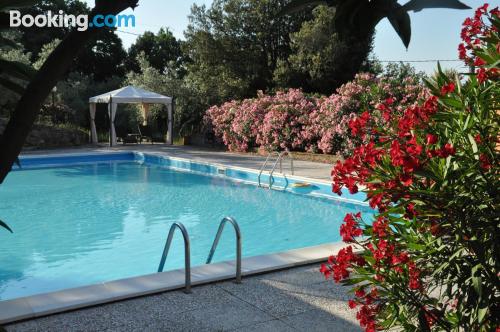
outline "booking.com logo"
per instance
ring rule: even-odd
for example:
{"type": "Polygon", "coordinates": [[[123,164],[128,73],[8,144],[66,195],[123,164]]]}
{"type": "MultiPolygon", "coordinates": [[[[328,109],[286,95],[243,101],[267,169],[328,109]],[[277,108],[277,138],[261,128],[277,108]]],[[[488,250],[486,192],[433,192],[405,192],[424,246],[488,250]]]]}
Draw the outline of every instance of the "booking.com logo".
{"type": "Polygon", "coordinates": [[[57,14],[49,11],[45,14],[40,14],[35,16],[27,14],[22,16],[21,11],[13,10],[8,13],[10,13],[10,27],[30,27],[34,26],[39,27],[62,27],[67,28],[72,27],[76,27],[78,31],[86,31],[90,27],[102,28],[103,27],[135,27],[135,15],[95,15],[91,21],[90,20],[88,15],[77,15],[65,14],[61,9],[57,14]]]}

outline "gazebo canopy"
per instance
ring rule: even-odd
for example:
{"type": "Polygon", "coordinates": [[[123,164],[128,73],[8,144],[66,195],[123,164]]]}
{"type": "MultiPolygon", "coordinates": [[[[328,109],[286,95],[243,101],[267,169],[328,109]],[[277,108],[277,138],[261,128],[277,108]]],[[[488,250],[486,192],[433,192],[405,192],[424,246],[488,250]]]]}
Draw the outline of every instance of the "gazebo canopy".
{"type": "Polygon", "coordinates": [[[152,104],[156,103],[161,104],[169,104],[172,102],[172,98],[170,97],[136,87],[132,86],[128,86],[122,88],[93,97],[89,99],[89,103],[110,103],[111,101],[117,103],[147,103],[152,104]]]}
{"type": "Polygon", "coordinates": [[[173,113],[172,106],[173,98],[132,86],[125,87],[93,97],[89,99],[91,124],[91,139],[93,143],[97,143],[97,132],[95,124],[96,103],[103,103],[108,104],[108,109],[110,120],[110,146],[116,145],[116,133],[114,123],[118,103],[119,104],[141,104],[144,118],[147,125],[147,116],[149,108],[149,104],[163,104],[167,106],[168,112],[168,123],[167,144],[172,144],[173,113]]]}

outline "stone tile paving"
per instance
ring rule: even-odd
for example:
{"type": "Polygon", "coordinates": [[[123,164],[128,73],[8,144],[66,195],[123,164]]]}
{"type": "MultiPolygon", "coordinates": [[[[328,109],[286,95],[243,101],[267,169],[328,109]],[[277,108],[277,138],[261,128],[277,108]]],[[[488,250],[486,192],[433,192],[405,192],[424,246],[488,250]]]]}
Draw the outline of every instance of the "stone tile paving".
{"type": "Polygon", "coordinates": [[[230,281],[195,287],[192,294],[185,294],[181,291],[166,292],[161,294],[123,301],[76,311],[49,316],[6,326],[8,332],[23,331],[52,331],[56,332],[89,331],[275,331],[360,331],[354,316],[354,312],[347,307],[346,300],[348,296],[347,289],[324,279],[318,271],[318,264],[245,278],[240,286],[230,281]]]}

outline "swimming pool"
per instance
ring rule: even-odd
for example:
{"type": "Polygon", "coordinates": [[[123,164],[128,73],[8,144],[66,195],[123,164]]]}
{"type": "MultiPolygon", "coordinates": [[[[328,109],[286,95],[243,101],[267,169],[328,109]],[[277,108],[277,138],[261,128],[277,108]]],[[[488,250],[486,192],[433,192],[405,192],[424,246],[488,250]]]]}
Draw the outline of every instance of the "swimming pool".
{"type": "MultiPolygon", "coordinates": [[[[345,213],[361,211],[370,213],[360,194],[339,200],[330,194],[330,186],[326,183],[315,183],[314,190],[301,193],[294,192],[289,185],[297,179],[277,176],[275,184],[291,190],[270,190],[256,186],[257,172],[139,153],[128,152],[87,155],[68,155],[22,158],[23,169],[12,172],[0,189],[0,215],[14,230],[14,234],[0,233],[0,301],[142,275],[156,272],[169,228],[173,222],[181,222],[187,227],[191,241],[192,266],[204,264],[221,219],[226,216],[232,216],[238,221],[243,235],[243,258],[340,241],[338,230],[345,213]]],[[[214,262],[234,259],[234,235],[228,226],[223,235],[214,258],[214,262]]],[[[165,269],[169,270],[183,267],[184,258],[182,238],[176,233],[165,269]]]]}

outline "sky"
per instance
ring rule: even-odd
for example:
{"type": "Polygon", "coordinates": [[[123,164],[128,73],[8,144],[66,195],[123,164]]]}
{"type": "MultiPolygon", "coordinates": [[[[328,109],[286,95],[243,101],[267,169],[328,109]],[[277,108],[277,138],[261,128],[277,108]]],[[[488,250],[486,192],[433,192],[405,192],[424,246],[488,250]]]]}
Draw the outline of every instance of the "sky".
{"type": "MultiPolygon", "coordinates": [[[[457,47],[460,41],[460,36],[461,25],[465,18],[473,15],[473,10],[430,9],[415,13],[410,13],[412,24],[412,37],[410,45],[407,50],[387,20],[383,20],[377,27],[377,31],[374,43],[374,53],[379,60],[400,61],[427,60],[450,60],[457,59],[457,47]]],[[[177,38],[184,38],[183,32],[188,24],[188,17],[192,3],[210,5],[213,0],[139,0],[139,7],[135,11],[129,10],[124,13],[134,13],[136,17],[136,28],[121,28],[122,32],[117,32],[124,44],[126,49],[138,38],[135,34],[141,34],[146,31],[156,32],[162,27],[168,27],[177,38]]],[[[413,67],[431,74],[436,69],[436,62],[412,62],[413,67]]],[[[455,68],[461,71],[466,70],[461,62],[442,62],[442,66],[448,68],[455,68]]],[[[473,8],[483,5],[484,1],[475,0],[461,0],[473,8]]],[[[489,0],[491,7],[500,6],[500,0],[489,0]]],[[[94,0],[85,0],[90,6],[94,6],[94,0]]],[[[408,1],[398,1],[403,4],[408,1]]]]}

